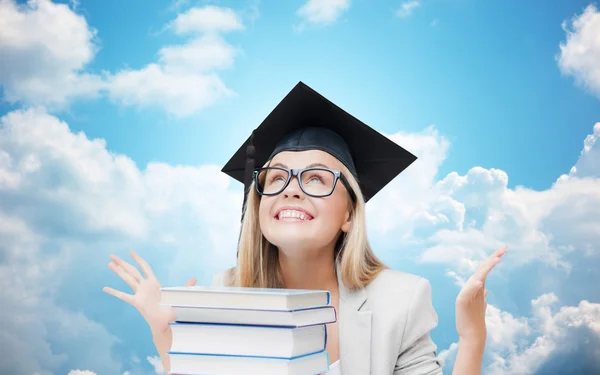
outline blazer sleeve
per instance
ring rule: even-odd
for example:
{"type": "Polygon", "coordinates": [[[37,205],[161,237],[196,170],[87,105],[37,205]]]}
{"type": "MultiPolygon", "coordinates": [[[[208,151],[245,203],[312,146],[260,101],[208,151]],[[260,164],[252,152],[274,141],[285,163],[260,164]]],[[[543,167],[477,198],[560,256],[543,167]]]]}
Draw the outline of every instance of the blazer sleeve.
{"type": "Polygon", "coordinates": [[[432,340],[430,336],[430,331],[438,325],[438,317],[432,303],[432,294],[430,282],[426,279],[420,278],[416,285],[410,304],[408,315],[402,338],[402,342],[400,352],[395,366],[394,375],[425,375],[442,374],[442,366],[437,357],[437,347],[432,340]]]}

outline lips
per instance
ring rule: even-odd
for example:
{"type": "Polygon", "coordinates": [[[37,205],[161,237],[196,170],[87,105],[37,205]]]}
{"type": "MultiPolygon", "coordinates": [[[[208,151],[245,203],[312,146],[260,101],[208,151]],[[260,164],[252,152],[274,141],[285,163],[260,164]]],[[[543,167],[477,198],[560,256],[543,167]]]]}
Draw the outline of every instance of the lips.
{"type": "Polygon", "coordinates": [[[305,210],[299,208],[285,207],[278,210],[274,218],[278,220],[293,221],[309,221],[313,219],[313,217],[310,213],[305,210]]]}

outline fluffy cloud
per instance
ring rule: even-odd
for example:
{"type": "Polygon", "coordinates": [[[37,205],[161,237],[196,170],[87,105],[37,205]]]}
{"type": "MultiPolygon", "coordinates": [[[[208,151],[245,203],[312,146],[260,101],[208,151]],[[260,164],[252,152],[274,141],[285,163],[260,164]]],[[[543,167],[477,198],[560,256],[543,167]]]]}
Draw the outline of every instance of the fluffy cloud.
{"type": "Polygon", "coordinates": [[[420,134],[398,133],[389,137],[420,157],[415,163],[369,203],[370,229],[374,234],[373,238],[384,237],[386,242],[402,246],[411,257],[417,257],[423,262],[449,264],[452,277],[459,280],[470,275],[480,262],[495,248],[507,243],[510,252],[518,255],[505,259],[508,263],[518,266],[541,261],[552,267],[569,271],[570,265],[565,259],[565,255],[575,251],[588,256],[600,255],[600,215],[600,179],[596,178],[600,173],[598,158],[600,143],[596,142],[600,127],[597,123],[594,133],[586,138],[581,157],[569,175],[560,177],[547,191],[537,191],[521,187],[508,189],[508,176],[502,170],[473,167],[464,176],[452,172],[439,180],[435,179],[437,170],[448,152],[448,142],[431,127],[420,134]]]}
{"type": "Polygon", "coordinates": [[[350,0],[309,0],[297,11],[297,15],[301,17],[307,24],[322,25],[327,25],[336,21],[341,15],[343,13],[349,9],[350,5],[350,0]]]}
{"type": "Polygon", "coordinates": [[[222,81],[216,73],[217,70],[230,68],[239,52],[222,38],[221,34],[245,29],[241,19],[233,10],[209,5],[202,8],[192,8],[180,15],[166,27],[181,36],[193,36],[185,44],[166,46],[159,51],[158,62],[149,64],[139,70],[131,69],[123,70],[109,78],[110,83],[109,87],[110,97],[122,105],[146,108],[160,107],[172,114],[181,117],[188,116],[224,98],[235,94],[222,81]]]}
{"type": "Polygon", "coordinates": [[[4,89],[4,99],[12,103],[21,102],[27,104],[43,104],[53,108],[64,108],[74,97],[95,97],[105,84],[99,76],[85,73],[84,70],[94,57],[98,49],[95,43],[97,31],[88,25],[84,17],[75,13],[66,4],[55,4],[48,0],[33,0],[17,5],[13,0],[0,2],[0,54],[3,62],[0,71],[0,83],[4,89]]]}
{"type": "Polygon", "coordinates": [[[171,23],[169,28],[179,35],[193,35],[192,39],[184,44],[164,47],[159,51],[159,61],[148,65],[140,70],[124,70],[111,77],[110,94],[111,98],[127,106],[152,107],[164,107],[168,112],[177,116],[188,116],[214,103],[220,99],[232,95],[232,91],[228,89],[215,72],[215,70],[230,68],[238,51],[224,40],[218,33],[225,33],[244,29],[240,17],[230,9],[211,6],[200,8],[193,8],[181,14],[171,23]]]}
{"type": "Polygon", "coordinates": [[[157,375],[158,374],[163,374],[165,373],[164,370],[162,363],[159,356],[155,356],[151,357],[149,356],[148,355],[147,360],[153,367],[157,375]]]}
{"type": "Polygon", "coordinates": [[[578,160],[574,167],[570,171],[569,176],[561,176],[562,180],[569,177],[573,177],[586,178],[584,177],[600,178],[600,121],[594,125],[593,132],[594,133],[587,136],[584,142],[584,147],[578,160]]]}
{"type": "MultiPolygon", "coordinates": [[[[76,225],[61,225],[66,223],[58,213],[69,212],[68,197],[64,195],[68,186],[63,179],[68,175],[68,169],[58,169],[55,174],[45,168],[45,162],[63,158],[65,148],[54,141],[72,141],[71,146],[66,148],[75,161],[77,157],[76,137],[55,139],[58,121],[53,122],[41,117],[31,118],[31,113],[13,113],[2,118],[0,130],[0,148],[3,152],[0,175],[5,177],[0,185],[0,284],[10,286],[0,296],[0,305],[11,308],[2,310],[0,322],[0,346],[4,351],[4,360],[0,362],[0,373],[37,373],[41,375],[53,374],[66,365],[82,368],[94,367],[103,372],[112,373],[120,369],[111,362],[110,348],[117,340],[99,324],[90,320],[82,314],[62,307],[55,302],[54,297],[60,282],[59,275],[69,269],[65,262],[71,250],[79,250],[68,232],[71,227],[77,233],[76,225]],[[88,345],[90,351],[70,359],[63,353],[88,345]],[[35,184],[45,185],[42,189],[37,190],[35,184]],[[56,351],[54,344],[61,346],[62,351],[56,351]]],[[[71,224],[76,224],[80,217],[71,217],[71,224]]],[[[80,181],[70,180],[75,186],[80,181]]]]}
{"type": "MultiPolygon", "coordinates": [[[[64,262],[69,256],[70,241],[65,241],[42,238],[37,234],[25,240],[20,237],[36,233],[35,228],[26,227],[22,224],[5,228],[0,233],[0,253],[7,256],[2,256],[0,263],[0,281],[2,285],[9,286],[0,296],[0,304],[4,307],[0,316],[0,345],[3,349],[4,356],[0,364],[0,373],[21,373],[50,375],[61,371],[65,366],[83,368],[93,368],[102,373],[119,373],[119,367],[112,359],[110,349],[118,340],[100,324],[91,320],[80,312],[64,308],[55,301],[56,290],[60,284],[59,275],[70,270],[64,262]],[[79,352],[78,356],[68,356],[67,353],[79,352]]],[[[4,214],[1,222],[11,221],[4,214]]],[[[2,194],[2,201],[4,204],[6,196],[2,194]]],[[[13,223],[20,220],[12,218],[13,223]]]]}
{"type": "Polygon", "coordinates": [[[206,33],[229,32],[243,30],[244,28],[241,17],[232,10],[209,5],[202,8],[193,8],[179,15],[171,24],[171,26],[177,34],[183,35],[187,34],[206,33]]]}
{"type": "Polygon", "coordinates": [[[231,32],[245,30],[241,17],[231,9],[212,6],[192,8],[178,15],[165,29],[174,32],[177,36],[190,38],[183,44],[163,46],[158,52],[158,60],[137,69],[126,68],[114,73],[105,72],[101,75],[86,72],[86,67],[93,59],[98,49],[97,31],[88,24],[85,18],[64,4],[55,4],[48,0],[33,0],[23,5],[18,5],[12,0],[0,2],[0,52],[3,57],[3,68],[0,72],[0,83],[4,88],[4,98],[11,103],[21,102],[28,105],[41,105],[53,110],[63,110],[72,100],[107,95],[115,102],[125,106],[144,108],[160,108],[173,115],[180,117],[189,116],[235,93],[223,83],[217,72],[232,67],[239,50],[226,42],[222,35],[231,32]]]}
{"type": "Polygon", "coordinates": [[[600,14],[595,5],[591,4],[586,7],[583,13],[575,17],[569,22],[563,22],[563,28],[566,33],[567,38],[566,42],[560,44],[560,52],[557,58],[559,67],[563,74],[573,76],[578,84],[596,95],[600,98],[600,40],[597,35],[600,35],[600,14]]]}
{"type": "Polygon", "coordinates": [[[110,94],[111,99],[124,106],[144,108],[161,108],[174,115],[180,117],[188,116],[214,103],[219,99],[232,94],[217,75],[213,74],[201,75],[190,74],[186,72],[176,72],[170,71],[169,67],[157,64],[150,64],[139,70],[124,70],[111,77],[110,94]]]}
{"type": "MultiPolygon", "coordinates": [[[[41,236],[63,234],[67,238],[85,239],[90,235],[110,238],[128,238],[136,241],[159,240],[161,244],[183,248],[187,241],[178,231],[198,233],[198,223],[202,222],[203,233],[214,239],[215,249],[229,243],[229,249],[235,242],[222,240],[218,233],[229,233],[237,228],[242,199],[239,188],[228,188],[230,181],[217,166],[172,166],[162,163],[151,163],[143,170],[138,169],[134,162],[126,156],[111,153],[102,139],[89,140],[83,133],[73,134],[66,123],[40,109],[30,109],[11,112],[0,119],[0,149],[5,151],[0,173],[8,183],[0,184],[0,194],[4,198],[0,207],[5,215],[6,227],[25,232],[32,223],[36,230],[32,232],[41,236]]],[[[36,235],[15,236],[20,241],[36,241],[36,235]]],[[[193,247],[194,239],[186,245],[193,247]]]]}
{"type": "Polygon", "coordinates": [[[401,18],[406,18],[411,16],[416,8],[420,7],[421,5],[420,1],[412,0],[414,1],[409,1],[403,2],[400,6],[400,8],[396,11],[396,15],[401,18]]]}
{"type": "Polygon", "coordinates": [[[91,140],[81,133],[71,133],[67,124],[39,109],[12,111],[0,119],[0,177],[0,283],[12,286],[0,295],[0,306],[11,306],[10,315],[2,312],[0,346],[6,349],[0,367],[0,373],[36,373],[48,375],[68,370],[63,367],[86,369],[99,373],[123,373],[122,366],[111,349],[120,342],[108,329],[80,311],[83,306],[87,315],[106,308],[104,298],[122,308],[130,308],[102,293],[101,288],[106,285],[121,287],[115,275],[88,271],[107,263],[109,252],[124,253],[134,247],[147,258],[164,284],[180,284],[193,275],[205,284],[217,272],[234,261],[236,236],[222,236],[238,230],[242,189],[228,188],[229,181],[216,166],[177,167],[156,163],[140,171],[128,157],[109,153],[103,140],[91,140]],[[59,303],[56,296],[70,296],[59,303]]]}
{"type": "MultiPolygon", "coordinates": [[[[559,373],[576,368],[581,371],[576,373],[592,373],[600,368],[600,304],[583,300],[576,306],[558,306],[559,302],[555,294],[547,293],[531,301],[532,313],[531,318],[518,318],[493,306],[489,305],[486,318],[488,330],[488,340],[484,362],[484,373],[494,375],[513,375],[559,373]],[[548,364],[558,358],[551,372],[547,372],[548,364]]],[[[454,343],[449,349],[440,353],[440,357],[444,359],[445,365],[451,368],[455,360],[457,347],[454,343]]]]}

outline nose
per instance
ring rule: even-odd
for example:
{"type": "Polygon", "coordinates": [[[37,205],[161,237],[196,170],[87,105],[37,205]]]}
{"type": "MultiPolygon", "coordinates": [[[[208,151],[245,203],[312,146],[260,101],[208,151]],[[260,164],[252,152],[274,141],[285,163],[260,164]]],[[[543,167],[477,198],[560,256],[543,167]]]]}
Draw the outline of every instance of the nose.
{"type": "Polygon", "coordinates": [[[302,197],[304,197],[304,193],[300,187],[298,178],[295,176],[293,176],[287,187],[286,187],[282,193],[286,199],[287,198],[292,197],[300,199],[302,197]]]}

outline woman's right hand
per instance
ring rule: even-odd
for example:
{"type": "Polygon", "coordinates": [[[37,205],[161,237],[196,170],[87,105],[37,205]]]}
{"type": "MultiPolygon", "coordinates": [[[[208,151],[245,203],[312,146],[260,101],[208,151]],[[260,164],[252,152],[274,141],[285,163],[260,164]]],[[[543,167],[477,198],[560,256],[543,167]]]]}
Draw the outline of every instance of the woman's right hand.
{"type": "MultiPolygon", "coordinates": [[[[153,336],[159,336],[169,330],[169,323],[175,321],[175,311],[172,307],[160,305],[161,286],[146,261],[133,251],[129,252],[143,272],[145,277],[141,275],[137,268],[114,255],[110,256],[111,262],[107,265],[130,286],[134,294],[130,294],[108,287],[104,287],[103,291],[116,297],[128,303],[137,309],[150,327],[153,336]]],[[[190,286],[195,285],[196,280],[192,278],[186,282],[185,286],[190,286]]]]}

